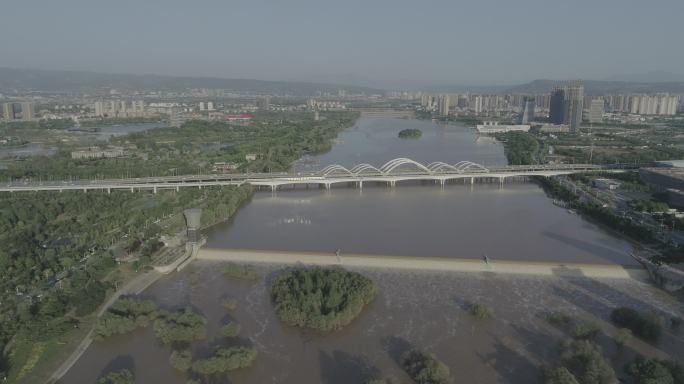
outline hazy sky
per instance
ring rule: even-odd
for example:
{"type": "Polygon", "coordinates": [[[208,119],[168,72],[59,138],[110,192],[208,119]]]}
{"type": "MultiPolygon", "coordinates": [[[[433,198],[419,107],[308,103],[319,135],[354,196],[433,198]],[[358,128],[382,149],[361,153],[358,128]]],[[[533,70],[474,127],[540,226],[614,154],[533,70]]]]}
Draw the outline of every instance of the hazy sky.
{"type": "Polygon", "coordinates": [[[100,72],[139,73],[289,80],[360,82],[370,78],[375,84],[511,84],[539,78],[572,78],[599,79],[618,74],[649,71],[684,72],[684,0],[442,0],[340,0],[336,1],[280,0],[211,1],[207,0],[7,0],[0,8],[0,66],[51,69],[91,70],[100,72]]]}

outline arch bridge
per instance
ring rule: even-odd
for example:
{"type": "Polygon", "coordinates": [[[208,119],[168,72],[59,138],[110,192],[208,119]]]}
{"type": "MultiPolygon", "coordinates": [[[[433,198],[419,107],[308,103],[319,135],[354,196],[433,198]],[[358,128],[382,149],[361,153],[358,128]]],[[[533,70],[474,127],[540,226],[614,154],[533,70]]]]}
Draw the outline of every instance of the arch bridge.
{"type": "Polygon", "coordinates": [[[454,164],[435,162],[424,164],[408,158],[395,158],[379,166],[363,163],[349,168],[338,164],[329,165],[317,171],[293,173],[257,173],[190,175],[116,179],[80,180],[61,181],[23,180],[0,184],[0,192],[81,190],[85,192],[92,190],[129,190],[133,191],[140,190],[178,189],[186,187],[201,187],[232,185],[236,186],[247,184],[259,187],[269,187],[275,191],[279,186],[290,185],[313,184],[330,189],[332,185],[348,183],[362,188],[364,182],[385,183],[393,188],[397,182],[414,180],[419,181],[433,181],[442,185],[453,180],[463,180],[472,183],[481,179],[497,180],[502,184],[508,177],[541,176],[546,177],[585,172],[621,172],[628,168],[634,168],[635,165],[556,164],[487,167],[471,161],[461,161],[454,164]]]}

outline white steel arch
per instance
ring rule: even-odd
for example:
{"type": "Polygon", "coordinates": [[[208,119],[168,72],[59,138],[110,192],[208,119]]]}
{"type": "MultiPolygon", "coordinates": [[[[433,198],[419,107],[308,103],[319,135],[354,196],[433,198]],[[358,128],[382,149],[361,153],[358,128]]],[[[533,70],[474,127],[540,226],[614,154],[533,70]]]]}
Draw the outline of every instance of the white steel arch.
{"type": "Polygon", "coordinates": [[[414,166],[424,171],[428,174],[432,173],[426,166],[411,159],[405,158],[398,158],[389,161],[379,168],[383,174],[388,174],[398,167],[409,164],[414,166]]]}
{"type": "Polygon", "coordinates": [[[353,175],[354,173],[348,169],[340,165],[334,164],[335,165],[330,165],[321,170],[320,173],[323,175],[330,175],[335,173],[340,172],[350,175],[353,175]]]}
{"type": "Polygon", "coordinates": [[[360,175],[364,173],[371,174],[382,174],[381,170],[369,164],[363,163],[365,164],[360,164],[356,166],[351,169],[351,172],[356,175],[360,175]]]}
{"type": "Polygon", "coordinates": [[[427,167],[432,173],[445,171],[446,170],[457,171],[459,170],[455,167],[446,163],[442,162],[432,162],[434,163],[430,163],[427,167]]]}

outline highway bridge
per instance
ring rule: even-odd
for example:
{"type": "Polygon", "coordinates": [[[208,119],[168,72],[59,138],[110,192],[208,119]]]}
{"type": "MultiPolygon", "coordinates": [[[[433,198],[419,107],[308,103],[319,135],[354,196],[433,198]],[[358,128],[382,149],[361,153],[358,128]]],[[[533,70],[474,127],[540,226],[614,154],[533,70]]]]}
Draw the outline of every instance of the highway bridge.
{"type": "Polygon", "coordinates": [[[329,189],[336,184],[347,184],[363,188],[364,183],[384,183],[391,187],[402,181],[433,181],[442,185],[448,182],[461,180],[472,183],[483,179],[496,181],[503,183],[508,178],[538,176],[546,177],[586,172],[620,172],[635,166],[615,164],[608,165],[586,164],[561,164],[488,167],[469,161],[462,161],[455,164],[436,162],[425,164],[406,158],[396,158],[378,167],[368,164],[360,164],[350,168],[335,164],[314,172],[286,173],[251,173],[192,175],[114,179],[50,181],[21,180],[0,184],[0,192],[49,191],[79,190],[85,192],[95,190],[111,192],[113,190],[150,190],[156,193],[159,189],[176,189],[194,187],[198,188],[214,186],[237,186],[248,184],[259,187],[267,187],[274,191],[280,186],[291,185],[316,185],[329,189]]]}

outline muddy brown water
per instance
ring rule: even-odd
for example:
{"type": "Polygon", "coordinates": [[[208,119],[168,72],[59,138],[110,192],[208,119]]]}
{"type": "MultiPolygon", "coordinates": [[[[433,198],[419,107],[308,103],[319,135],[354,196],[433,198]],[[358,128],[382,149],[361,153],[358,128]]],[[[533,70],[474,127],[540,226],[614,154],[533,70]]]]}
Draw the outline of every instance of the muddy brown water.
{"type": "MultiPolygon", "coordinates": [[[[595,320],[603,329],[599,340],[617,368],[634,355],[633,350],[662,357],[684,355],[683,335],[667,330],[660,343],[654,346],[635,340],[623,352],[617,351],[609,337],[616,331],[607,321],[611,308],[627,305],[668,317],[684,315],[684,308],[677,300],[648,284],[632,280],[594,280],[578,277],[529,277],[480,273],[456,273],[360,270],[379,284],[379,293],[373,303],[351,324],[341,331],[323,334],[291,328],[280,323],[275,316],[268,292],[269,281],[283,269],[278,266],[257,266],[262,277],[257,283],[225,278],[221,272],[221,262],[195,261],[187,271],[165,277],[142,294],[166,308],[192,307],[208,319],[208,340],[192,345],[196,355],[206,354],[209,346],[245,344],[256,346],[259,355],[253,367],[228,374],[229,383],[361,383],[368,375],[379,374],[399,382],[410,382],[397,363],[398,358],[407,348],[416,347],[433,353],[449,367],[457,383],[536,383],[539,365],[557,359],[557,344],[564,334],[548,324],[544,318],[549,311],[563,311],[577,318],[595,320]],[[468,303],[481,303],[495,310],[495,318],[485,321],[475,320],[466,310],[468,303]],[[239,341],[229,341],[220,337],[220,326],[230,319],[238,321],[242,327],[239,341]],[[240,302],[235,313],[228,313],[220,304],[227,297],[235,297],[240,302]]],[[[149,328],[102,342],[95,342],[60,383],[93,383],[102,372],[125,367],[135,372],[138,383],[185,383],[188,377],[173,370],[168,363],[170,351],[153,338],[153,331],[149,328]]]]}
{"type": "MultiPolygon", "coordinates": [[[[227,279],[221,274],[221,262],[195,261],[185,271],[164,277],[142,293],[167,309],[191,306],[208,319],[208,339],[192,345],[195,355],[205,355],[215,345],[253,344],[259,353],[255,365],[214,382],[253,383],[362,383],[365,378],[376,373],[399,382],[410,382],[397,363],[399,354],[413,346],[433,353],[448,365],[458,383],[536,383],[539,365],[556,359],[557,344],[563,334],[543,320],[546,312],[562,310],[576,317],[596,320],[605,332],[598,338],[615,367],[620,367],[637,351],[660,357],[684,356],[684,335],[667,332],[657,346],[635,340],[624,352],[617,351],[609,336],[615,331],[606,321],[612,308],[627,305],[668,316],[684,314],[681,302],[646,283],[630,280],[495,275],[486,273],[456,273],[362,270],[380,286],[377,298],[353,323],[341,331],[324,335],[283,326],[275,317],[268,292],[269,282],[283,267],[258,266],[263,278],[256,283],[227,279]],[[474,320],[465,309],[469,302],[480,302],[494,309],[496,318],[483,322],[474,320]],[[219,327],[231,318],[243,326],[239,339],[231,342],[219,337],[219,327]],[[238,310],[228,314],[221,302],[229,296],[239,300],[238,310]]],[[[353,188],[283,190],[272,196],[270,192],[258,192],[252,201],[238,212],[233,222],[216,226],[207,231],[209,247],[328,251],[421,256],[446,256],[480,258],[484,252],[496,259],[632,264],[627,242],[554,204],[532,183],[489,184],[437,186],[411,182],[391,190],[381,186],[364,186],[363,192],[353,188]]],[[[356,126],[342,133],[329,153],[302,159],[293,170],[316,169],[336,162],[348,167],[364,162],[378,165],[397,157],[409,157],[421,162],[470,160],[489,165],[505,165],[502,146],[491,138],[478,137],[472,129],[413,120],[361,119],[356,126]],[[398,140],[397,132],[406,128],[421,128],[424,137],[417,140],[398,140]]],[[[167,361],[171,351],[155,340],[151,328],[92,344],[59,383],[93,383],[103,372],[126,367],[135,372],[137,383],[185,383],[189,377],[173,370],[167,361]]]]}

